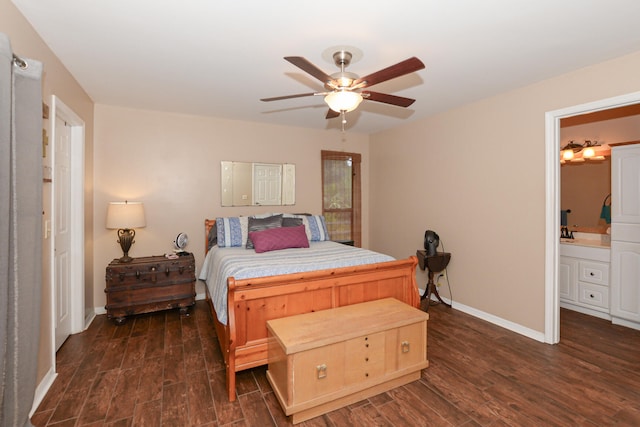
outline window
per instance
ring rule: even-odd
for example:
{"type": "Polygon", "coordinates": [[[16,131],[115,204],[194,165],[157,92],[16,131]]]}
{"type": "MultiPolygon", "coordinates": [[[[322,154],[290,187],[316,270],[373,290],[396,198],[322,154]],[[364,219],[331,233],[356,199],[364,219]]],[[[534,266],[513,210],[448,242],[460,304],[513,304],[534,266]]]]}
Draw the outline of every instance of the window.
{"type": "Polygon", "coordinates": [[[323,210],[323,213],[331,240],[353,240],[355,246],[361,247],[361,182],[360,178],[361,160],[361,154],[329,151],[321,151],[322,159],[323,210]]]}

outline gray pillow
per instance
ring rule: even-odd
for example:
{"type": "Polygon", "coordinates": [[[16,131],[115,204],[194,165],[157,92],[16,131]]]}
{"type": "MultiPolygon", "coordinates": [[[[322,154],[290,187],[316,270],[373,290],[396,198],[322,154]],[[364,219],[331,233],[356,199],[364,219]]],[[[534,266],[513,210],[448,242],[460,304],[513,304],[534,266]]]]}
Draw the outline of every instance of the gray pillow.
{"type": "MultiPolygon", "coordinates": [[[[248,217],[248,232],[260,231],[268,229],[281,227],[283,222],[283,215],[279,214],[264,218],[258,218],[248,217]]],[[[250,237],[247,238],[246,247],[248,249],[254,249],[253,243],[250,237]]]]}
{"type": "Polygon", "coordinates": [[[303,225],[303,221],[302,218],[283,217],[282,222],[282,227],[291,227],[303,225]]]}
{"type": "Polygon", "coordinates": [[[217,224],[213,223],[215,224],[211,227],[208,237],[208,249],[211,249],[212,247],[217,245],[217,224]]]}

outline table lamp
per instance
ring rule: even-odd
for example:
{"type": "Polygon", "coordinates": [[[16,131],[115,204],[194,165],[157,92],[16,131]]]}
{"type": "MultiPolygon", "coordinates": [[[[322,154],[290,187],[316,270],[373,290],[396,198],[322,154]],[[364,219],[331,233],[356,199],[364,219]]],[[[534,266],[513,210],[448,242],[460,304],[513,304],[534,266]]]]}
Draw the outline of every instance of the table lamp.
{"type": "Polygon", "coordinates": [[[134,242],[135,232],[134,228],[141,228],[146,226],[144,208],[142,202],[131,202],[126,201],[122,202],[110,202],[108,206],[106,221],[106,229],[118,229],[118,242],[123,250],[123,256],[118,260],[124,263],[131,262],[133,258],[129,257],[128,252],[131,246],[134,242]]]}

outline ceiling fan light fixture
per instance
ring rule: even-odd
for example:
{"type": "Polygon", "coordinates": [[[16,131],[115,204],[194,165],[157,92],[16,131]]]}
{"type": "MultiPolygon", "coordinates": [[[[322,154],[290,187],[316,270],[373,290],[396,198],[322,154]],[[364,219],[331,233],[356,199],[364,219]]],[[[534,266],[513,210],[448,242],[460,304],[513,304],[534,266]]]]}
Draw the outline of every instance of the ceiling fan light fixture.
{"type": "Polygon", "coordinates": [[[343,90],[344,89],[351,88],[353,82],[359,78],[357,74],[355,74],[350,72],[343,71],[331,74],[332,80],[328,82],[325,86],[329,89],[343,90]]]}
{"type": "Polygon", "coordinates": [[[343,90],[331,92],[326,95],[324,99],[327,104],[329,108],[336,112],[349,112],[355,110],[363,100],[361,93],[343,90]]]}

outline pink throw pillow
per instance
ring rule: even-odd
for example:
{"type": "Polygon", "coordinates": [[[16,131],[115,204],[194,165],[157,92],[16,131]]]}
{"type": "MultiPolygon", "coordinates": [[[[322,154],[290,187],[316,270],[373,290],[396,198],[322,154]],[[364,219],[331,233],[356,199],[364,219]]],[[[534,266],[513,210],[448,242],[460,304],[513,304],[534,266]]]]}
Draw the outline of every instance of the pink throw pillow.
{"type": "Polygon", "coordinates": [[[268,229],[260,231],[248,232],[253,244],[256,252],[259,253],[283,249],[290,248],[308,248],[309,244],[304,225],[292,227],[281,227],[268,229]]]}

